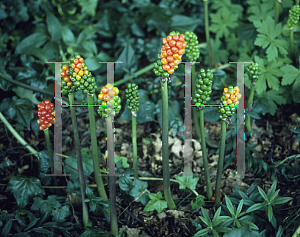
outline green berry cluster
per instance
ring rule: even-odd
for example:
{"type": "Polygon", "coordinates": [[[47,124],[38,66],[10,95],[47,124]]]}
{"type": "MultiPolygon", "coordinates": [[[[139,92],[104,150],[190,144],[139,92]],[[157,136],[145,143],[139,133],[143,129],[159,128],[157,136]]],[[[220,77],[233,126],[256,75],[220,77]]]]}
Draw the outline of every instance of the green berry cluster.
{"type": "Polygon", "coordinates": [[[89,73],[88,66],[84,63],[84,59],[78,54],[74,55],[76,56],[70,59],[70,72],[71,80],[77,88],[85,93],[89,93],[92,94],[96,92],[97,87],[95,79],[92,75],[90,71],[89,73]]]}
{"type": "Polygon", "coordinates": [[[224,119],[228,117],[230,117],[234,114],[236,110],[236,106],[233,104],[231,105],[226,105],[228,106],[220,105],[219,108],[219,117],[220,119],[224,119]]]}
{"type": "Polygon", "coordinates": [[[187,43],[187,45],[185,49],[185,52],[188,58],[191,62],[196,62],[200,55],[200,51],[198,46],[199,44],[197,35],[193,32],[191,32],[187,31],[186,33],[185,31],[185,40],[187,43]]]}
{"type": "Polygon", "coordinates": [[[102,87],[101,92],[98,96],[98,102],[99,106],[97,110],[98,114],[103,117],[106,118],[109,116],[113,116],[118,115],[121,109],[121,99],[118,95],[120,90],[116,87],[114,87],[110,84],[105,85],[107,86],[102,87]]]}
{"type": "Polygon", "coordinates": [[[193,95],[193,101],[196,106],[201,106],[199,105],[204,104],[211,100],[210,95],[212,93],[211,86],[212,88],[212,84],[213,74],[212,74],[210,69],[207,69],[206,71],[203,69],[201,69],[199,74],[198,75],[198,80],[196,80],[195,89],[195,95],[193,95]]]}
{"type": "Polygon", "coordinates": [[[139,107],[139,97],[138,86],[134,83],[129,83],[126,90],[125,89],[126,97],[126,102],[128,106],[128,109],[133,111],[137,111],[139,107]]]}
{"type": "Polygon", "coordinates": [[[246,71],[248,75],[250,80],[256,82],[258,81],[260,73],[261,73],[261,69],[258,63],[254,63],[250,64],[250,65],[246,67],[246,71]]]}
{"type": "Polygon", "coordinates": [[[287,23],[287,27],[290,28],[296,26],[298,22],[300,14],[300,9],[299,5],[294,5],[289,11],[289,17],[287,23]]]}
{"type": "Polygon", "coordinates": [[[157,56],[158,60],[154,63],[154,67],[153,72],[156,74],[154,75],[160,76],[164,78],[168,78],[169,77],[169,73],[167,72],[163,69],[163,65],[161,61],[161,54],[157,54],[157,56]]]}

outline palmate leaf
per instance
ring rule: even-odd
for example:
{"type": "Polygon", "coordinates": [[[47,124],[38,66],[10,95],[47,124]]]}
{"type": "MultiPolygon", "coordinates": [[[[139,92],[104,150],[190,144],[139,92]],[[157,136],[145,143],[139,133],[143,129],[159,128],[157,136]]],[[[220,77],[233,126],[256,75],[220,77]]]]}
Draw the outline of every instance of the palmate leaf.
{"type": "Polygon", "coordinates": [[[289,85],[293,83],[295,82],[293,81],[300,81],[300,70],[295,67],[292,65],[286,65],[280,68],[283,73],[283,78],[281,84],[284,85],[289,85]]]}
{"type": "Polygon", "coordinates": [[[199,179],[198,177],[193,178],[192,176],[175,176],[176,180],[178,180],[179,186],[180,184],[179,189],[183,189],[188,188],[192,190],[194,190],[196,187],[196,185],[199,179]]]}
{"type": "MultiPolygon", "coordinates": [[[[226,63],[228,63],[228,51],[224,49],[220,49],[221,45],[221,43],[220,39],[216,38],[215,40],[211,39],[210,40],[211,47],[213,52],[213,55],[215,63],[221,62],[226,63]]],[[[208,64],[208,60],[206,56],[205,61],[205,63],[208,64]]]]}
{"type": "Polygon", "coordinates": [[[230,1],[232,0],[221,0],[217,1],[212,1],[212,7],[210,8],[218,10],[222,9],[229,11],[229,12],[234,14],[238,14],[239,17],[243,16],[243,7],[239,4],[234,4],[230,1]]]}
{"type": "Polygon", "coordinates": [[[57,208],[61,207],[61,205],[57,200],[57,196],[55,195],[50,195],[52,196],[47,196],[49,197],[45,200],[44,200],[40,197],[35,197],[33,198],[34,202],[35,203],[31,206],[31,210],[39,210],[42,215],[46,215],[48,217],[51,213],[53,209],[53,208],[57,208]]]}
{"type": "Polygon", "coordinates": [[[238,14],[233,14],[229,11],[228,10],[223,8],[224,9],[220,10],[215,14],[213,14],[211,13],[210,15],[212,23],[210,27],[210,31],[211,31],[214,33],[216,33],[216,38],[220,38],[224,36],[226,37],[229,36],[230,32],[229,28],[233,29],[237,27],[238,25],[238,14]]]}
{"type": "Polygon", "coordinates": [[[281,30],[282,28],[281,23],[277,24],[275,24],[275,22],[269,15],[265,21],[254,21],[253,23],[259,33],[254,43],[255,45],[260,46],[263,48],[267,48],[266,53],[267,53],[267,57],[269,62],[276,59],[278,56],[278,51],[284,56],[288,54],[287,47],[288,49],[288,43],[284,40],[276,38],[281,35],[281,30]]]}
{"type": "Polygon", "coordinates": [[[149,196],[151,200],[148,202],[143,211],[152,211],[156,210],[158,213],[159,215],[162,212],[164,208],[167,208],[167,202],[163,200],[159,200],[162,198],[162,194],[160,191],[156,194],[149,194],[149,196]]]}
{"type": "Polygon", "coordinates": [[[268,16],[273,16],[275,13],[275,5],[274,7],[275,2],[274,1],[264,0],[248,0],[247,3],[249,6],[247,10],[247,14],[249,14],[248,20],[252,22],[252,21],[259,20],[263,20],[268,16]]]}

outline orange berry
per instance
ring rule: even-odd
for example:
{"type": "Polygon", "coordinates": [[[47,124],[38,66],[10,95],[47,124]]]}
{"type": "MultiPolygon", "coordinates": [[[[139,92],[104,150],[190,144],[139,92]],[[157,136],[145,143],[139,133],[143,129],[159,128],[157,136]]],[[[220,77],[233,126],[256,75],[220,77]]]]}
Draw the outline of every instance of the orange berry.
{"type": "Polygon", "coordinates": [[[180,49],[184,48],[183,47],[183,45],[181,41],[177,41],[176,43],[176,47],[180,49]]]}
{"type": "Polygon", "coordinates": [[[73,63],[71,65],[72,70],[73,69],[77,66],[73,63]]]}
{"type": "Polygon", "coordinates": [[[66,76],[66,72],[64,71],[61,72],[61,77],[65,77],[66,76]]]}
{"type": "Polygon", "coordinates": [[[174,60],[174,64],[177,65],[179,64],[179,60],[174,60]]]}
{"type": "Polygon", "coordinates": [[[213,198],[210,200],[215,201],[215,197],[211,197],[213,198]]]}
{"type": "Polygon", "coordinates": [[[62,67],[62,71],[63,69],[64,71],[68,69],[68,66],[67,65],[63,65],[62,67]]]}
{"type": "Polygon", "coordinates": [[[228,92],[228,88],[224,88],[224,92],[227,93],[228,92]]]}
{"type": "Polygon", "coordinates": [[[178,52],[179,55],[183,55],[185,51],[184,49],[180,49],[178,52]]]}
{"type": "Polygon", "coordinates": [[[182,45],[184,49],[187,45],[188,44],[184,41],[182,44],[182,45]]]}
{"type": "Polygon", "coordinates": [[[113,89],[108,91],[108,95],[111,97],[114,97],[115,95],[115,91],[113,89]]]}
{"type": "Polygon", "coordinates": [[[169,69],[171,70],[168,70],[169,75],[170,74],[174,73],[174,69],[169,69]]]}
{"type": "Polygon", "coordinates": [[[41,126],[38,128],[41,130],[45,129],[41,126]]]}
{"type": "Polygon", "coordinates": [[[173,54],[173,57],[175,60],[179,58],[179,54],[173,54]]]}
{"type": "Polygon", "coordinates": [[[179,36],[176,34],[174,35],[173,36],[173,40],[178,41],[179,40],[179,36]]]}
{"type": "Polygon", "coordinates": [[[232,100],[228,99],[227,102],[227,104],[232,104],[232,100]]]}
{"type": "Polygon", "coordinates": [[[76,67],[74,70],[77,74],[78,73],[80,69],[76,67]]]}
{"type": "Polygon", "coordinates": [[[163,38],[163,44],[166,44],[168,42],[167,39],[168,38],[163,38]]]}
{"type": "Polygon", "coordinates": [[[89,73],[88,69],[87,71],[86,69],[83,73],[86,75],[90,74],[89,73]]]}
{"type": "Polygon", "coordinates": [[[70,80],[70,78],[68,77],[64,77],[64,81],[67,82],[71,81],[70,80]]]}
{"type": "Polygon", "coordinates": [[[166,50],[171,48],[169,44],[167,44],[169,43],[165,44],[165,48],[166,50]]]}
{"type": "Polygon", "coordinates": [[[74,59],[73,63],[75,64],[75,65],[79,63],[78,59],[76,59],[78,58],[74,59]]]}
{"type": "Polygon", "coordinates": [[[79,63],[75,66],[80,69],[83,67],[81,63],[79,63]]]}
{"type": "Polygon", "coordinates": [[[230,94],[227,94],[226,92],[225,97],[227,99],[231,98],[230,97],[230,94]]]}
{"type": "Polygon", "coordinates": [[[164,70],[167,71],[171,69],[170,65],[166,64],[164,64],[163,67],[164,70]]]}
{"type": "Polygon", "coordinates": [[[178,52],[178,48],[176,47],[172,47],[171,49],[174,54],[177,54],[178,52]]]}
{"type": "Polygon", "coordinates": [[[81,69],[78,73],[79,76],[83,76],[83,71],[81,69]]]}
{"type": "Polygon", "coordinates": [[[179,41],[184,41],[185,37],[184,34],[180,34],[179,39],[179,41]]]}
{"type": "Polygon", "coordinates": [[[71,87],[73,84],[72,80],[71,82],[70,80],[68,83],[67,81],[67,86],[71,87]]]}
{"type": "Polygon", "coordinates": [[[103,100],[104,93],[103,95],[102,93],[98,95],[98,98],[101,100],[103,100]]]}
{"type": "Polygon", "coordinates": [[[162,58],[161,61],[162,64],[167,64],[168,63],[166,58],[162,58]]]}
{"type": "Polygon", "coordinates": [[[167,59],[168,62],[173,62],[174,60],[173,56],[168,56],[167,59]]]}
{"type": "Polygon", "coordinates": [[[176,41],[172,40],[170,41],[169,42],[169,46],[172,47],[176,45],[176,41]]]}
{"type": "Polygon", "coordinates": [[[233,93],[230,97],[231,100],[234,100],[236,97],[233,93]]]}
{"type": "Polygon", "coordinates": [[[110,98],[111,97],[107,94],[104,94],[103,99],[104,101],[108,101],[110,98]]]}
{"type": "Polygon", "coordinates": [[[85,62],[83,61],[85,60],[81,57],[77,60],[81,63],[85,62]]]}
{"type": "Polygon", "coordinates": [[[101,90],[103,94],[107,94],[108,90],[107,87],[102,87],[102,88],[101,90]]]}
{"type": "Polygon", "coordinates": [[[65,71],[67,76],[71,75],[70,74],[70,70],[68,69],[65,71]]]}
{"type": "Polygon", "coordinates": [[[174,68],[175,70],[174,66],[175,68],[175,64],[176,63],[173,62],[169,63],[169,65],[171,69],[174,68]]]}
{"type": "Polygon", "coordinates": [[[167,50],[167,55],[172,56],[173,54],[172,50],[170,49],[167,50]]]}
{"type": "Polygon", "coordinates": [[[167,41],[171,41],[172,40],[172,36],[167,36],[167,41]]]}
{"type": "Polygon", "coordinates": [[[161,54],[161,58],[164,58],[168,56],[167,52],[165,51],[164,50],[161,54]]]}

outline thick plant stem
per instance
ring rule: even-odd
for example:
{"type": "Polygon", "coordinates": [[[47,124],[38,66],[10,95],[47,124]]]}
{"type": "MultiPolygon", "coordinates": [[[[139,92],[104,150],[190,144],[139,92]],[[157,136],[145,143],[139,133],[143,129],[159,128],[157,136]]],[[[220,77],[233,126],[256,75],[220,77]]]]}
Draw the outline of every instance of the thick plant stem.
{"type": "Polygon", "coordinates": [[[136,129],[136,116],[132,115],[132,136],[133,152],[133,166],[134,176],[137,180],[138,179],[138,175],[137,158],[137,146],[136,129]]]}
{"type": "MultiPolygon", "coordinates": [[[[54,167],[53,152],[51,146],[51,144],[49,134],[49,130],[47,127],[44,131],[43,129],[44,132],[47,148],[49,158],[49,162],[51,171],[51,174],[54,174],[54,167]]],[[[57,177],[54,176],[53,179],[54,185],[57,186],[58,186],[57,177]]]]}
{"type": "Polygon", "coordinates": [[[294,52],[293,37],[293,29],[294,28],[290,29],[289,33],[290,37],[290,41],[291,53],[291,57],[293,60],[294,56],[294,52]]]}
{"type": "Polygon", "coordinates": [[[36,157],[38,157],[38,153],[40,153],[37,151],[26,142],[12,126],[6,119],[0,111],[0,119],[12,134],[18,141],[22,145],[27,149],[36,157]]]}
{"type": "MultiPolygon", "coordinates": [[[[248,132],[252,131],[251,122],[251,111],[249,111],[247,115],[246,122],[246,127],[248,132]]],[[[249,106],[253,100],[254,97],[255,85],[254,83],[251,84],[250,95],[248,101],[248,108],[249,106]]]]}
{"type": "Polygon", "coordinates": [[[71,116],[74,134],[74,138],[76,150],[77,163],[79,179],[80,183],[82,206],[83,224],[84,228],[86,228],[88,224],[89,219],[88,208],[86,202],[84,201],[85,199],[86,187],[84,175],[83,168],[81,153],[81,149],[79,136],[75,111],[75,107],[71,105],[75,104],[74,103],[74,94],[72,93],[67,96],[69,97],[71,116]]]}
{"type": "Polygon", "coordinates": [[[208,11],[208,0],[203,0],[204,2],[204,11],[205,27],[205,31],[206,39],[208,54],[209,67],[212,68],[214,67],[214,61],[211,47],[210,42],[209,26],[208,11]]]}
{"type": "Polygon", "coordinates": [[[225,151],[226,132],[226,123],[223,119],[222,121],[221,128],[221,133],[220,150],[218,162],[217,171],[216,183],[215,194],[215,204],[217,208],[220,206],[220,196],[221,182],[223,170],[224,155],[225,151]]]}
{"type": "Polygon", "coordinates": [[[96,129],[95,124],[95,120],[93,102],[93,96],[89,94],[87,96],[88,103],[89,119],[90,123],[91,141],[93,158],[94,174],[96,182],[99,195],[99,196],[103,198],[103,201],[107,202],[108,198],[104,187],[102,177],[100,173],[100,166],[98,153],[97,146],[96,129]]]}
{"type": "MultiPolygon", "coordinates": [[[[193,117],[193,121],[195,126],[196,134],[198,138],[199,140],[201,136],[200,131],[200,127],[198,121],[197,112],[197,108],[193,106],[192,109],[193,117]]],[[[196,88],[195,87],[196,81],[195,68],[195,64],[193,65],[191,65],[192,75],[192,96],[195,96],[195,92],[196,88]]],[[[192,104],[194,104],[193,102],[192,104]]]]}
{"type": "Polygon", "coordinates": [[[279,14],[280,6],[280,2],[278,0],[274,0],[276,1],[275,12],[275,21],[276,25],[278,22],[279,14]]]}
{"type": "MultiPolygon", "coordinates": [[[[110,220],[111,232],[115,235],[119,234],[118,233],[117,213],[116,206],[116,186],[115,179],[114,170],[109,170],[109,190],[110,210],[110,220]]],[[[107,147],[109,148],[114,146],[114,137],[112,125],[112,117],[108,116],[106,120],[107,122],[107,147]]],[[[114,154],[113,150],[108,150],[108,162],[114,162],[114,154]]]]}
{"type": "Polygon", "coordinates": [[[170,181],[169,160],[169,156],[168,135],[168,125],[169,127],[168,118],[168,93],[167,82],[165,82],[162,93],[162,155],[163,175],[163,183],[164,195],[168,205],[169,209],[174,210],[176,209],[176,206],[173,200],[171,194],[170,185],[170,181]]]}
{"type": "Polygon", "coordinates": [[[200,111],[200,125],[201,137],[201,141],[203,160],[204,172],[206,185],[207,191],[207,196],[208,200],[211,200],[212,196],[212,190],[210,177],[208,163],[206,147],[205,135],[204,126],[204,109],[201,108],[200,111]]]}

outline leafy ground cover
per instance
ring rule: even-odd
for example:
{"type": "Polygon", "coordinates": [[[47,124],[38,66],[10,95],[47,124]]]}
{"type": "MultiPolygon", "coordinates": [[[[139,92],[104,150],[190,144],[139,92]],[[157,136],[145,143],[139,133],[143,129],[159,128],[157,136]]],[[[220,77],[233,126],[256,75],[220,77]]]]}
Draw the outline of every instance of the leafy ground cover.
{"type": "Polygon", "coordinates": [[[109,1],[95,0],[81,1],[47,0],[11,1],[0,2],[1,35],[0,96],[0,236],[277,236],[299,236],[300,204],[300,123],[299,104],[300,100],[299,13],[299,1],[240,0],[192,1],[109,1]],[[245,142],[245,157],[246,177],[240,180],[236,175],[236,113],[231,118],[232,122],[227,128],[223,167],[218,175],[222,126],[218,107],[207,107],[200,113],[193,107],[192,152],[193,156],[192,167],[193,177],[184,175],[184,161],[185,65],[180,63],[174,72],[167,67],[171,80],[165,84],[167,100],[162,96],[163,90],[158,64],[163,57],[159,56],[164,40],[173,31],[185,34],[187,45],[181,62],[194,61],[201,62],[192,67],[194,77],[203,80],[212,74],[211,90],[210,94],[197,98],[209,98],[211,104],[219,104],[224,88],[237,84],[236,65],[228,62],[254,61],[256,65],[245,69],[245,107],[246,111],[245,142]],[[124,175],[113,180],[104,175],[102,186],[96,172],[106,173],[107,162],[105,158],[107,142],[111,141],[107,136],[105,110],[97,109],[103,118],[89,107],[62,108],[62,142],[63,171],[72,176],[52,178],[44,174],[51,173],[51,145],[54,139],[53,126],[43,135],[37,120],[40,116],[37,106],[42,101],[53,102],[54,64],[48,62],[76,62],[76,53],[82,56],[87,67],[82,66],[82,77],[86,69],[92,74],[86,74],[94,87],[61,96],[64,103],[71,101],[82,104],[93,102],[93,97],[84,93],[95,91],[101,105],[108,106],[108,96],[118,96],[118,115],[114,118],[115,138],[115,173],[124,175]],[[107,83],[107,67],[99,62],[118,61],[124,63],[115,65],[115,88],[107,83]],[[171,197],[166,198],[165,186],[166,172],[163,167],[166,138],[167,142],[171,197]],[[162,109],[168,101],[168,123],[164,123],[162,109]],[[105,194],[112,201],[111,194],[115,194],[115,216],[105,194]],[[205,119],[202,139],[200,132],[199,117],[205,119]],[[205,172],[209,173],[212,192],[210,198],[208,181],[205,172]],[[217,205],[216,194],[220,194],[221,206],[217,205]],[[94,168],[96,163],[100,163],[100,172],[94,168]],[[171,208],[169,199],[173,200],[176,208],[171,208]],[[114,220],[119,228],[112,229],[114,220]],[[73,135],[76,126],[78,139],[73,135]],[[131,98],[137,94],[138,102],[131,98]],[[204,156],[209,160],[206,167],[204,156]],[[114,183],[115,191],[110,190],[114,183]],[[136,115],[131,113],[133,107],[136,115]]]}

